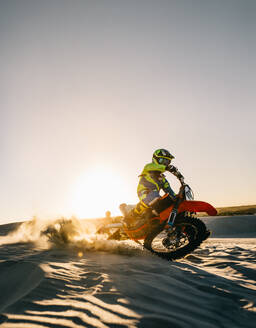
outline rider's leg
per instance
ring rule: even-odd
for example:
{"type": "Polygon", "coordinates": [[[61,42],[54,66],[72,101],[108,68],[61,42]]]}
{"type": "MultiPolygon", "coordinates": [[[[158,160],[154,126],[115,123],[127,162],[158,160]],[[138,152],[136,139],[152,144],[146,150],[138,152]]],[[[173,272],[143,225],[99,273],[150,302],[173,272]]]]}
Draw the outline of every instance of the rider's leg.
{"type": "Polygon", "coordinates": [[[158,216],[160,212],[169,207],[173,202],[172,198],[167,195],[164,198],[160,196],[158,191],[154,190],[145,195],[135,207],[134,209],[127,211],[124,215],[124,212],[121,208],[123,204],[121,204],[120,208],[120,209],[123,213],[126,221],[130,223],[133,223],[135,219],[139,219],[148,217],[148,218],[156,216],[158,216]]]}
{"type": "Polygon", "coordinates": [[[136,206],[134,210],[134,213],[140,216],[150,209],[151,209],[151,203],[152,203],[157,199],[160,197],[159,192],[156,190],[154,190],[146,194],[142,195],[142,197],[140,197],[140,201],[136,206]]]}
{"type": "Polygon", "coordinates": [[[154,205],[160,197],[159,192],[156,190],[154,190],[145,195],[144,196],[144,197],[140,199],[140,201],[136,206],[134,210],[134,215],[141,218],[151,217],[155,215],[156,217],[158,214],[158,212],[154,210],[154,205]]]}
{"type": "Polygon", "coordinates": [[[139,202],[131,213],[133,215],[141,218],[159,216],[160,213],[172,205],[174,202],[173,198],[171,197],[167,194],[163,197],[160,196],[158,192],[153,191],[148,194],[143,200],[139,202]]]}
{"type": "Polygon", "coordinates": [[[120,209],[124,215],[124,220],[126,224],[131,225],[132,225],[139,221],[137,220],[146,216],[150,211],[151,214],[151,208],[143,202],[141,200],[140,202],[136,204],[136,206],[132,209],[128,211],[124,211],[123,208],[122,204],[121,203],[120,209]]]}

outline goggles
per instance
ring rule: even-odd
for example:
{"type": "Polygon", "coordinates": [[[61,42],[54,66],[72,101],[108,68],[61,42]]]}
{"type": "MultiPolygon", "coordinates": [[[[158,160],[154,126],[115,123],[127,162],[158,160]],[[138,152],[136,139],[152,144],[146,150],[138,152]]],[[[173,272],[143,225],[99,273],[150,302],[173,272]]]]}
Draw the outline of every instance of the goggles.
{"type": "Polygon", "coordinates": [[[171,159],[163,158],[159,158],[158,161],[158,163],[163,165],[167,166],[171,163],[171,159]]]}

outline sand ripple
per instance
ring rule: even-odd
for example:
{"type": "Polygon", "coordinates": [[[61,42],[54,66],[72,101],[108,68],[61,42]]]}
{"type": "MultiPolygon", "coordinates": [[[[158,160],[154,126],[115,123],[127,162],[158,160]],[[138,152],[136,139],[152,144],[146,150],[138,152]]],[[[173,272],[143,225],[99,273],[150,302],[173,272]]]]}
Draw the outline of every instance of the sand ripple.
{"type": "Polygon", "coordinates": [[[136,246],[132,247],[123,243],[115,248],[113,245],[105,251],[78,247],[75,243],[68,246],[43,248],[31,242],[1,244],[0,249],[1,260],[0,265],[0,307],[1,311],[0,320],[1,327],[107,327],[207,327],[254,328],[256,320],[256,284],[255,280],[256,254],[256,239],[210,239],[199,249],[185,259],[175,262],[168,262],[156,257],[136,246]]]}

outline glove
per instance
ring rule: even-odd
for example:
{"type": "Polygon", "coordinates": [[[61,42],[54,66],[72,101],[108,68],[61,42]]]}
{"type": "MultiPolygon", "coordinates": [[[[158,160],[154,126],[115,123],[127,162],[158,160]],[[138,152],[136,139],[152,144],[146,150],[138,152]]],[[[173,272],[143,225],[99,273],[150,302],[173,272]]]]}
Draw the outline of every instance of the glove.
{"type": "Polygon", "coordinates": [[[174,174],[177,172],[178,172],[178,170],[175,166],[171,165],[169,165],[168,167],[167,165],[166,171],[167,171],[174,174]]]}

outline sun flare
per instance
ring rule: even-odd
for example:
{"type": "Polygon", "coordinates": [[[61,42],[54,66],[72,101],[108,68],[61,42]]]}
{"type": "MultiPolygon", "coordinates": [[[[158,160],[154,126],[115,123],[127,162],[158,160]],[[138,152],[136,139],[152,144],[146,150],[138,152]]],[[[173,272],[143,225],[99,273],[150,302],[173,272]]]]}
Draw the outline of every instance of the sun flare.
{"type": "Polygon", "coordinates": [[[99,167],[87,171],[78,178],[72,189],[72,211],[74,215],[80,218],[93,218],[105,216],[106,211],[110,211],[114,215],[120,215],[119,208],[119,204],[126,201],[128,197],[124,180],[115,172],[110,169],[99,167]]]}

